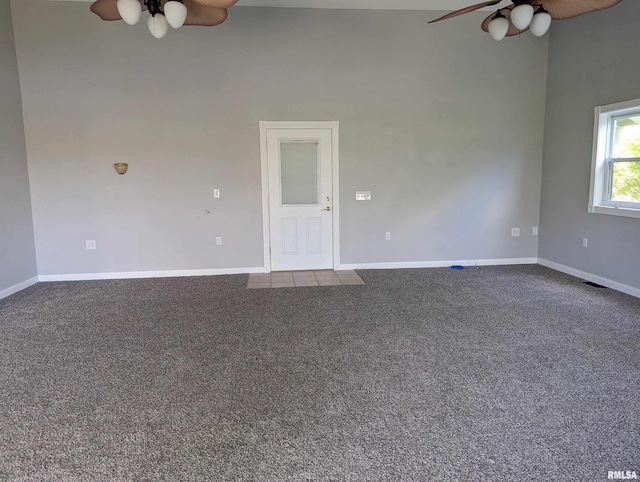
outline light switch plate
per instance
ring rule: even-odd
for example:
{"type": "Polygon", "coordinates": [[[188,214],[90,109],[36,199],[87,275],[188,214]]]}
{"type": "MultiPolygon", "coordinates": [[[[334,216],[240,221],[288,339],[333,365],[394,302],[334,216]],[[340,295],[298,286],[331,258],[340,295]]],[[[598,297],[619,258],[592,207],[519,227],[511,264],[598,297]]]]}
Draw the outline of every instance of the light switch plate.
{"type": "Polygon", "coordinates": [[[357,191],[356,194],[356,200],[359,201],[370,201],[371,199],[371,191],[357,191]]]}
{"type": "Polygon", "coordinates": [[[220,190],[218,189],[214,189],[214,198],[220,198],[220,190]]]}

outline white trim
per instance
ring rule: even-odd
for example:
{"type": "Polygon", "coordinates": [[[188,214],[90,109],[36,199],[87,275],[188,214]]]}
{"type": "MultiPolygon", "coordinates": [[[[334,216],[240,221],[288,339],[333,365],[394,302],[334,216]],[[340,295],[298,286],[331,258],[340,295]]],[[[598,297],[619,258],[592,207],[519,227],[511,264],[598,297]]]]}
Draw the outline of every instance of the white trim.
{"type": "Polygon", "coordinates": [[[348,264],[342,264],[334,269],[338,270],[363,269],[397,269],[420,268],[432,268],[449,267],[454,265],[458,265],[470,267],[476,266],[509,265],[538,264],[538,258],[504,258],[502,259],[480,259],[429,261],[403,262],[362,263],[348,264]]]}
{"type": "Polygon", "coordinates": [[[0,291],[0,300],[14,294],[35,284],[38,283],[39,279],[38,277],[34,277],[27,280],[0,291]]]}
{"type": "MultiPolygon", "coordinates": [[[[594,282],[612,289],[640,298],[640,289],[564,265],[542,258],[507,258],[505,259],[494,259],[451,261],[412,262],[363,263],[336,265],[336,270],[359,269],[400,269],[448,267],[453,265],[474,266],[507,265],[538,264],[579,278],[594,282]]],[[[231,274],[262,273],[267,271],[262,267],[251,267],[249,268],[238,268],[218,269],[126,272],[72,274],[58,275],[43,275],[29,279],[4,290],[0,291],[0,300],[40,282],[128,279],[201,276],[209,276],[231,274]]]]}
{"type": "Polygon", "coordinates": [[[594,107],[594,126],[592,152],[591,173],[589,199],[588,212],[592,213],[596,212],[595,207],[601,204],[603,197],[603,187],[604,181],[602,171],[602,163],[599,159],[604,158],[604,147],[606,143],[606,132],[607,122],[606,117],[601,115],[601,106],[594,107]]]}
{"type": "Polygon", "coordinates": [[[269,194],[268,160],[267,141],[267,122],[259,122],[260,130],[260,147],[261,169],[262,202],[263,218],[263,259],[264,269],[267,273],[271,271],[270,240],[270,217],[269,194]]]}
{"type": "Polygon", "coordinates": [[[338,125],[338,121],[260,121],[259,123],[260,129],[332,129],[338,125]]]}
{"type": "Polygon", "coordinates": [[[45,275],[39,275],[39,281],[44,282],[67,281],[109,280],[121,279],[160,278],[183,277],[208,276],[235,274],[260,273],[265,273],[264,267],[248,267],[246,268],[228,268],[216,269],[182,270],[152,271],[122,272],[88,273],[71,274],[45,275]]]}
{"type": "Polygon", "coordinates": [[[636,297],[640,298],[640,288],[636,288],[613,280],[589,273],[564,265],[546,259],[540,258],[538,262],[541,265],[579,278],[587,280],[630,295],[636,297]]]}
{"type": "Polygon", "coordinates": [[[332,204],[333,208],[333,257],[334,255],[333,263],[334,267],[340,265],[340,237],[339,233],[340,221],[339,223],[340,215],[339,176],[339,121],[334,121],[331,126],[332,132],[332,166],[333,184],[332,188],[333,198],[332,204]]]}
{"type": "Polygon", "coordinates": [[[597,206],[590,206],[590,213],[604,214],[618,216],[627,217],[640,218],[640,209],[627,208],[616,206],[595,205],[597,206]]]}
{"type": "Polygon", "coordinates": [[[633,111],[637,109],[640,104],[640,98],[634,99],[606,105],[598,107],[601,113],[608,113],[615,112],[623,114],[627,111],[633,111]]]}
{"type": "Polygon", "coordinates": [[[260,137],[261,174],[262,196],[263,228],[263,242],[264,272],[271,272],[269,189],[267,139],[267,129],[330,129],[332,138],[332,183],[333,203],[332,207],[333,233],[333,261],[334,269],[340,265],[340,251],[339,214],[340,210],[339,195],[339,121],[259,121],[260,137]]]}

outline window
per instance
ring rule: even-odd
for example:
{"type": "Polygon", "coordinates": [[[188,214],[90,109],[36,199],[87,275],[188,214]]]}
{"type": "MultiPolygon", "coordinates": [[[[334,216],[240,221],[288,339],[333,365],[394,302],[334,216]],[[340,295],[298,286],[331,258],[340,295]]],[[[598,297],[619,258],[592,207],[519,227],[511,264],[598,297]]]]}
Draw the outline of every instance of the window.
{"type": "Polygon", "coordinates": [[[594,141],[589,212],[640,218],[640,99],[595,108],[594,141]]]}
{"type": "Polygon", "coordinates": [[[319,204],[319,168],[318,155],[319,145],[318,141],[280,141],[281,180],[281,197],[283,205],[314,204],[319,204]]]}

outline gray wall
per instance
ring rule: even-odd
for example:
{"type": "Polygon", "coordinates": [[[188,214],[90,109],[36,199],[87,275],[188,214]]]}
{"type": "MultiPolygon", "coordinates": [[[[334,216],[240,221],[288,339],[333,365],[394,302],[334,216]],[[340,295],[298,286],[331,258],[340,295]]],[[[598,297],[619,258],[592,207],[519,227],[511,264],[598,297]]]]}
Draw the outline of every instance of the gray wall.
{"type": "Polygon", "coordinates": [[[480,30],[481,12],[438,24],[426,25],[439,12],[422,12],[232,8],[228,22],[216,28],[184,28],[159,41],[149,36],[145,26],[99,21],[84,3],[14,2],[17,49],[20,63],[40,274],[253,267],[263,265],[260,167],[258,122],[262,120],[336,120],[340,122],[341,263],[399,262],[537,257],[537,239],[530,232],[538,223],[548,40],[525,36],[496,43],[480,30]],[[111,166],[117,161],[129,162],[129,173],[118,177],[111,166]],[[355,201],[355,190],[372,190],[373,202],[355,201]],[[98,250],[85,251],[86,239],[96,239],[98,250]],[[522,227],[521,238],[510,237],[511,227],[522,227]],[[222,199],[213,200],[213,188],[221,188],[222,199]],[[223,236],[224,246],[215,246],[215,236],[223,236]],[[392,231],[392,242],[384,241],[384,231],[392,231]]]}
{"type": "Polygon", "coordinates": [[[29,185],[21,100],[21,94],[13,35],[10,4],[9,0],[0,0],[0,190],[0,293],[37,276],[29,185]]]}
{"type": "Polygon", "coordinates": [[[554,262],[613,280],[640,289],[640,219],[587,213],[593,138],[594,106],[640,98],[640,65],[638,58],[640,43],[640,30],[637,25],[640,14],[640,2],[627,0],[614,8],[553,25],[550,48],[541,210],[540,257],[554,262]],[[588,237],[588,249],[582,248],[582,237],[588,237]]]}

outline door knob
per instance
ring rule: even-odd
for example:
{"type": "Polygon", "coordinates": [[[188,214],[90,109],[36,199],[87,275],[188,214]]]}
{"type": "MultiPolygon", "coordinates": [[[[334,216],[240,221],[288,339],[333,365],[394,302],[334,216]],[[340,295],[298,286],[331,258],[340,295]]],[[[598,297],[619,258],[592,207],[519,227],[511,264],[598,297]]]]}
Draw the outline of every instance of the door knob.
{"type": "Polygon", "coordinates": [[[320,210],[323,211],[331,211],[331,207],[327,206],[326,208],[320,210]]]}

